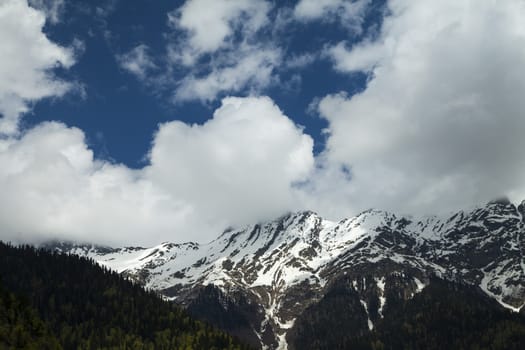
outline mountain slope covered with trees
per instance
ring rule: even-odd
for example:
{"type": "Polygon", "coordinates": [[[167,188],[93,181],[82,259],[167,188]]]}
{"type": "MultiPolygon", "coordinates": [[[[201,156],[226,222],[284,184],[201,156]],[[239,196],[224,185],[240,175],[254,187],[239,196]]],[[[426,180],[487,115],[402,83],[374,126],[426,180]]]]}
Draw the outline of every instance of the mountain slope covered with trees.
{"type": "Polygon", "coordinates": [[[0,343],[3,348],[48,349],[156,349],[248,349],[230,336],[206,324],[192,319],[179,307],[127,280],[118,274],[96,264],[93,260],[73,255],[53,253],[28,247],[14,247],[0,242],[0,279],[2,288],[0,292],[0,343]]]}
{"type": "Polygon", "coordinates": [[[372,314],[371,310],[366,310],[350,281],[343,279],[337,282],[319,302],[311,306],[299,317],[288,335],[289,349],[313,350],[332,349],[364,349],[368,350],[399,349],[487,349],[516,350],[525,348],[525,316],[505,309],[478,289],[469,285],[433,278],[421,292],[408,299],[403,296],[404,290],[400,288],[391,288],[386,295],[386,303],[382,311],[383,317],[377,317],[372,330],[367,327],[367,316],[372,314]]]}
{"type": "Polygon", "coordinates": [[[36,311],[29,306],[27,302],[10,293],[0,286],[0,349],[24,349],[47,350],[55,350],[62,349],[58,341],[50,331],[47,324],[43,322],[36,311]]]}

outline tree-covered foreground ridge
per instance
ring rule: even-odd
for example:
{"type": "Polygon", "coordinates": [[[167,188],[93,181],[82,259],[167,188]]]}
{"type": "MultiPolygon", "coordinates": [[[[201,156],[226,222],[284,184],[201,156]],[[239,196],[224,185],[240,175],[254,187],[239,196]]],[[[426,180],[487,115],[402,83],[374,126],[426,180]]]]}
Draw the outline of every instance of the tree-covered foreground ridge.
{"type": "Polygon", "coordinates": [[[27,246],[16,247],[0,242],[0,349],[23,349],[106,350],[135,349],[139,350],[236,349],[250,349],[239,341],[207,324],[190,318],[186,312],[174,303],[164,300],[154,292],[148,291],[118,274],[96,264],[93,260],[73,255],[54,253],[27,246]]]}

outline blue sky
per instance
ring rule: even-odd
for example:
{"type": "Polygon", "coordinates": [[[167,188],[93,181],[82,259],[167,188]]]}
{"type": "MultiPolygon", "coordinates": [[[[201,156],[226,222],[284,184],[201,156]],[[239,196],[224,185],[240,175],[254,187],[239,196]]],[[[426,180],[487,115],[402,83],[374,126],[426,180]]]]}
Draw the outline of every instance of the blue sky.
{"type": "Polygon", "coordinates": [[[495,1],[453,0],[297,0],[293,1],[245,0],[96,0],[3,0],[0,9],[0,239],[34,242],[54,238],[114,244],[154,244],[164,241],[209,241],[229,226],[239,226],[274,218],[289,211],[312,210],[333,221],[373,208],[411,215],[443,215],[506,195],[516,204],[525,198],[525,138],[521,137],[525,128],[525,21],[525,3],[520,0],[495,1]]]}
{"type": "MultiPolygon", "coordinates": [[[[80,41],[80,48],[75,65],[63,73],[64,77],[82,84],[82,91],[62,99],[45,100],[35,104],[32,114],[24,119],[24,125],[29,128],[42,121],[49,120],[60,120],[71,126],[77,126],[85,132],[90,145],[97,155],[135,168],[144,166],[144,156],[148,153],[157,124],[176,119],[189,123],[202,123],[211,117],[213,112],[220,104],[220,98],[228,95],[245,96],[252,94],[251,86],[221,91],[210,101],[190,100],[177,103],[172,101],[173,90],[178,78],[182,79],[189,69],[177,66],[171,75],[173,82],[164,87],[158,86],[145,86],[143,82],[119,64],[118,57],[141,45],[148,46],[148,54],[159,66],[158,74],[168,74],[162,67],[167,55],[166,46],[185,33],[169,27],[168,15],[181,7],[185,1],[161,0],[152,6],[151,2],[142,0],[112,1],[103,0],[86,2],[66,1],[61,10],[61,20],[56,23],[47,23],[44,31],[51,40],[64,46],[80,41]]],[[[285,114],[304,127],[306,132],[314,138],[316,154],[324,148],[322,129],[327,127],[327,122],[308,110],[309,105],[325,95],[342,91],[352,94],[365,88],[367,75],[361,72],[342,74],[334,70],[329,57],[319,57],[302,67],[282,69],[278,66],[274,67],[274,75],[282,80],[257,89],[255,93],[271,96],[285,114]]],[[[318,55],[326,45],[334,45],[344,40],[350,45],[377,31],[386,8],[383,1],[374,1],[362,14],[360,28],[348,28],[336,21],[314,20],[307,22],[292,21],[274,34],[268,33],[276,28],[267,27],[254,38],[262,42],[269,41],[284,48],[283,63],[301,55],[318,55]]],[[[295,7],[295,1],[273,3],[269,16],[272,21],[295,7]]]]}

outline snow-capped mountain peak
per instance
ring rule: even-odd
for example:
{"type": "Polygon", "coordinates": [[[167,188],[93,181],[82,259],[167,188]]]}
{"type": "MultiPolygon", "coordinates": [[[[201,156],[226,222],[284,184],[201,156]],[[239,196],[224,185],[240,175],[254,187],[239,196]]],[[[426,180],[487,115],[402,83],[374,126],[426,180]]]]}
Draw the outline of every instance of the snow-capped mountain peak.
{"type": "MultiPolygon", "coordinates": [[[[61,244],[55,246],[56,250],[87,256],[184,305],[189,305],[204,287],[214,285],[226,297],[254,308],[250,323],[255,337],[268,348],[286,348],[286,332],[292,327],[295,319],[307,306],[322,296],[325,289],[342,276],[351,280],[354,288],[363,296],[363,303],[370,298],[370,288],[378,295],[381,314],[390,274],[404,276],[408,296],[421,290],[430,276],[436,275],[478,286],[488,295],[512,310],[519,311],[525,303],[525,264],[523,252],[525,248],[524,202],[518,207],[507,200],[498,200],[468,211],[460,211],[449,216],[417,218],[400,216],[379,210],[367,210],[354,217],[335,222],[326,220],[313,212],[307,211],[287,214],[273,221],[251,225],[238,229],[228,229],[212,242],[201,244],[191,242],[178,244],[166,242],[151,248],[114,248],[61,244]]],[[[369,326],[373,327],[372,316],[369,326]]]]}

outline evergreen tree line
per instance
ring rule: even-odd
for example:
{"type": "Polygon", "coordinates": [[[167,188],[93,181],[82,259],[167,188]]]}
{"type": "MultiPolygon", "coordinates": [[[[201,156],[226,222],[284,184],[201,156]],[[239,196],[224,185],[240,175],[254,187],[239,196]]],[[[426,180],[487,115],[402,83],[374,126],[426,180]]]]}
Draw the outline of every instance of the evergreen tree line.
{"type": "Polygon", "coordinates": [[[235,338],[207,324],[190,318],[184,310],[172,303],[122,277],[117,273],[98,265],[93,260],[81,257],[50,252],[28,246],[17,247],[0,242],[0,349],[122,350],[127,349],[147,350],[210,349],[249,349],[235,338]]]}
{"type": "Polygon", "coordinates": [[[43,322],[35,310],[29,306],[27,302],[8,292],[0,285],[0,349],[20,349],[43,350],[50,350],[61,349],[57,339],[50,331],[47,324],[43,322]]]}

